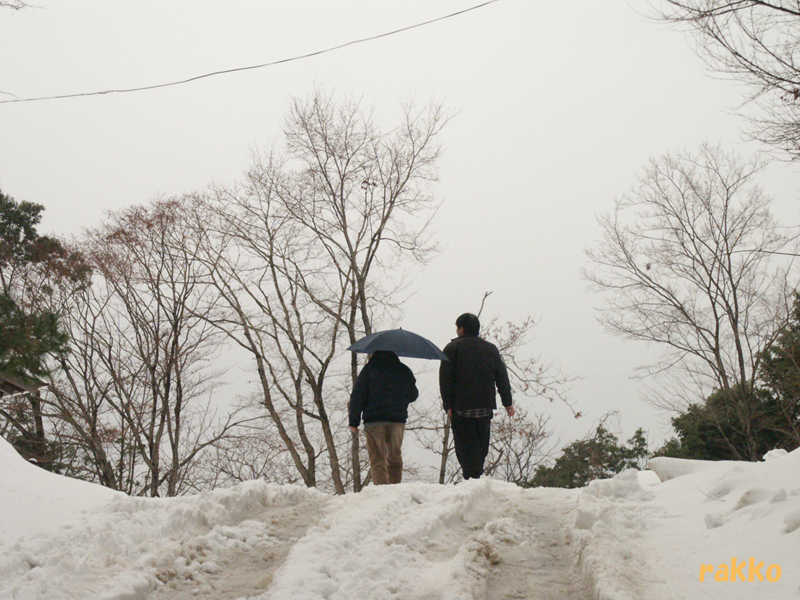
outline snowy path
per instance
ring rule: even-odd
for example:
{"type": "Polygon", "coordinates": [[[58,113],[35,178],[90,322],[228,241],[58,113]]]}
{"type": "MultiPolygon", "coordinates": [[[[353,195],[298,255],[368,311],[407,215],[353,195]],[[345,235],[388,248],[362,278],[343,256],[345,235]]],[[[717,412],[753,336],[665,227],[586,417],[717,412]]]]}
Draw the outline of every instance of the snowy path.
{"type": "MultiPolygon", "coordinates": [[[[252,527],[234,544],[223,547],[218,546],[213,552],[199,540],[183,545],[190,548],[194,545],[196,551],[188,558],[196,560],[205,558],[205,565],[197,572],[189,571],[188,576],[181,576],[175,568],[161,568],[157,574],[160,584],[155,591],[147,596],[148,600],[183,600],[209,598],[221,600],[232,600],[261,593],[269,588],[274,573],[284,561],[292,546],[305,532],[309,526],[321,518],[324,499],[309,499],[290,506],[271,507],[253,516],[246,523],[252,527]]],[[[234,540],[238,531],[232,528],[228,530],[234,540]]]]}
{"type": "Polygon", "coordinates": [[[365,490],[361,495],[324,499],[315,497],[294,505],[271,507],[247,520],[251,527],[238,545],[214,545],[215,554],[198,556],[204,546],[195,539],[184,542],[182,547],[196,550],[189,557],[196,567],[185,572],[163,568],[157,573],[161,585],[147,597],[154,600],[233,599],[247,597],[268,600],[304,598],[334,600],[339,598],[380,599],[584,600],[591,596],[586,586],[575,576],[575,553],[569,533],[575,518],[576,492],[557,490],[524,490],[509,485],[486,480],[452,488],[415,484],[365,490]]]}
{"type": "Polygon", "coordinates": [[[576,551],[568,534],[574,522],[577,492],[565,490],[525,490],[497,481],[483,480],[450,487],[416,484],[367,489],[358,495],[334,499],[328,506],[330,512],[293,547],[284,565],[279,569],[269,590],[255,599],[268,600],[299,598],[306,600],[382,599],[409,600],[466,600],[477,599],[584,600],[591,597],[575,566],[576,551]]]}
{"type": "Polygon", "coordinates": [[[591,592],[587,582],[580,577],[579,570],[575,564],[576,553],[570,532],[575,519],[575,496],[567,491],[562,498],[553,498],[553,490],[531,490],[515,507],[522,511],[514,516],[519,530],[518,536],[526,541],[520,544],[503,546],[500,563],[490,569],[487,586],[489,600],[523,599],[540,600],[582,600],[591,598],[591,592]]]}

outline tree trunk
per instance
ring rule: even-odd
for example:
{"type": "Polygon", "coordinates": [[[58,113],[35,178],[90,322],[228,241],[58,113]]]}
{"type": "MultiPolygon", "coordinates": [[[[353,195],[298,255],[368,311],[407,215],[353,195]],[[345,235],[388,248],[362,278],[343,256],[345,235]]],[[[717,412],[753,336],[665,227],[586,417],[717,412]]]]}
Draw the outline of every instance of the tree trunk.
{"type": "Polygon", "coordinates": [[[448,415],[446,419],[445,428],[443,438],[440,467],[439,476],[439,484],[445,484],[447,462],[449,457],[449,441],[451,422],[451,417],[448,415]]]}

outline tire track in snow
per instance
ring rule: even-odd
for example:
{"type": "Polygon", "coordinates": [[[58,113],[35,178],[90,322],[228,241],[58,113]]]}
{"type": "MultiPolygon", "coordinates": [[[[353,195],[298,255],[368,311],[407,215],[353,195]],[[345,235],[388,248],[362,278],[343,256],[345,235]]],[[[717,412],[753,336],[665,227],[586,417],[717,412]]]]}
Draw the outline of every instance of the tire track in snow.
{"type": "Polygon", "coordinates": [[[203,552],[202,540],[188,540],[176,563],[200,561],[198,566],[183,573],[173,567],[162,568],[156,575],[161,583],[152,593],[147,596],[148,600],[183,600],[209,598],[220,600],[233,600],[262,593],[271,585],[274,572],[280,567],[292,547],[303,535],[309,527],[320,519],[323,513],[324,498],[303,501],[290,506],[271,507],[242,523],[247,529],[241,527],[225,529],[217,533],[229,536],[233,543],[214,553],[203,552]]]}
{"type": "Polygon", "coordinates": [[[502,545],[498,553],[499,562],[490,569],[487,586],[487,600],[585,600],[592,597],[591,587],[576,564],[578,551],[570,531],[575,520],[576,498],[573,491],[547,489],[528,490],[518,503],[514,521],[515,538],[502,545]]]}

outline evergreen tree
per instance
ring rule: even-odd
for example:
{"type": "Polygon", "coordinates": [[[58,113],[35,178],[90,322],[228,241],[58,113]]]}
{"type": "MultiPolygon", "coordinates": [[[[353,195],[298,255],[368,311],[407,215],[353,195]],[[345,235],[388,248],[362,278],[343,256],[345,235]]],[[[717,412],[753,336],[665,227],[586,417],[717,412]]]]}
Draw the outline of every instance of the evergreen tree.
{"type": "Polygon", "coordinates": [[[654,455],[707,460],[737,460],[758,459],[769,450],[780,447],[788,448],[787,438],[781,431],[781,414],[775,397],[766,390],[757,388],[751,395],[737,388],[729,392],[715,391],[701,404],[693,404],[671,420],[677,436],[656,451],[654,455]],[[748,431],[743,430],[741,423],[748,423],[748,431]]]}
{"type": "MultiPolygon", "coordinates": [[[[88,282],[89,269],[81,254],[68,248],[55,238],[39,235],[37,231],[44,207],[30,202],[19,202],[0,192],[0,374],[26,384],[47,373],[46,356],[64,351],[68,340],[64,332],[60,330],[56,311],[52,307],[51,297],[57,287],[63,285],[81,286],[88,282]]],[[[53,465],[53,456],[59,452],[46,440],[40,399],[35,392],[23,397],[15,395],[0,402],[0,418],[6,422],[7,436],[21,454],[43,466],[53,465]]]]}
{"type": "Polygon", "coordinates": [[[67,338],[58,328],[57,315],[37,301],[50,293],[58,281],[82,282],[88,279],[89,270],[80,254],[70,250],[55,238],[39,235],[36,229],[41,220],[44,206],[29,202],[19,202],[0,192],[0,370],[22,377],[46,374],[44,359],[47,354],[62,351],[67,338]]]}
{"type": "Polygon", "coordinates": [[[740,385],[729,392],[715,391],[701,404],[693,404],[671,420],[677,435],[656,451],[654,455],[709,460],[757,460],[770,449],[781,448],[790,451],[800,446],[800,294],[796,294],[791,319],[777,337],[774,343],[760,354],[759,386],[753,386],[753,393],[746,393],[740,385]],[[743,430],[742,423],[747,423],[747,431],[743,430]]]}
{"type": "Polygon", "coordinates": [[[800,446],[800,292],[795,297],[791,318],[772,345],[762,353],[761,379],[764,385],[773,395],[778,413],[775,426],[785,439],[781,442],[781,447],[791,450],[800,446]]]}
{"type": "Polygon", "coordinates": [[[591,437],[576,441],[562,449],[562,454],[552,466],[539,466],[533,478],[526,487],[556,487],[573,488],[582,487],[596,479],[608,478],[626,469],[642,467],[648,456],[647,443],[643,429],[639,428],[626,444],[620,444],[618,438],[600,424],[591,437]]]}

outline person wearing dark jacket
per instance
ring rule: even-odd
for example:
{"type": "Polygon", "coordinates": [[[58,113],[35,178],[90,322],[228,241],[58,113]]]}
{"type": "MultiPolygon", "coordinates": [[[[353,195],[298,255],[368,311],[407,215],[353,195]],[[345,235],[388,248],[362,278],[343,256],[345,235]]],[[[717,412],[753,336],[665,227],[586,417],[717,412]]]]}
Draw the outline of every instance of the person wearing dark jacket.
{"type": "Polygon", "coordinates": [[[456,454],[465,479],[478,478],[483,474],[484,463],[488,453],[493,412],[497,407],[495,390],[499,391],[502,403],[509,417],[515,414],[507,369],[496,346],[479,337],[480,323],[478,317],[466,312],[456,320],[457,336],[443,350],[449,360],[441,363],[439,377],[443,407],[450,417],[456,454]]]}
{"type": "Polygon", "coordinates": [[[349,410],[349,428],[357,434],[362,414],[364,422],[368,453],[372,472],[372,478],[375,485],[401,482],[403,465],[402,458],[402,445],[405,425],[408,415],[408,405],[419,397],[415,377],[410,369],[402,363],[394,352],[376,351],[360,373],[350,397],[349,410]]]}

